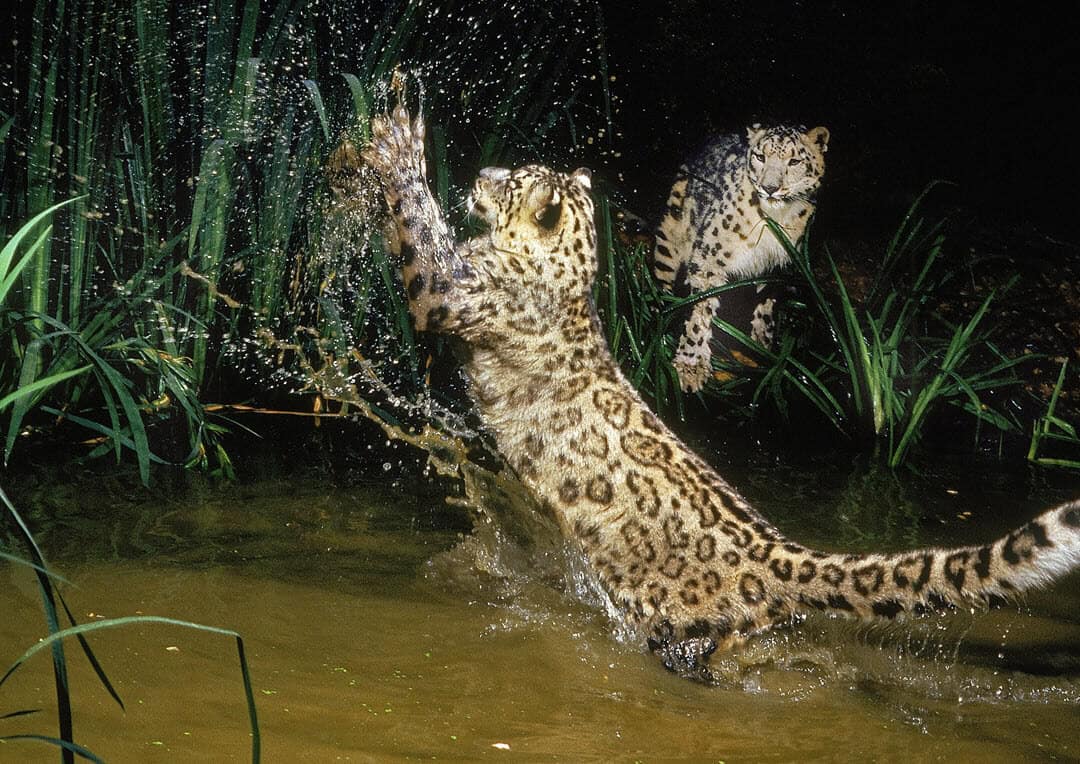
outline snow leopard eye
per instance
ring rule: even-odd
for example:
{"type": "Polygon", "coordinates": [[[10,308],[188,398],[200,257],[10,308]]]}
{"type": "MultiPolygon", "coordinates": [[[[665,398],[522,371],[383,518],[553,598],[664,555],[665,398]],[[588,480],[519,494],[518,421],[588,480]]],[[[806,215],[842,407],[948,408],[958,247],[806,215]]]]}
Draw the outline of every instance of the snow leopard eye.
{"type": "Polygon", "coordinates": [[[765,160],[765,156],[764,153],[758,151],[754,151],[751,155],[754,160],[762,164],[765,160]]]}

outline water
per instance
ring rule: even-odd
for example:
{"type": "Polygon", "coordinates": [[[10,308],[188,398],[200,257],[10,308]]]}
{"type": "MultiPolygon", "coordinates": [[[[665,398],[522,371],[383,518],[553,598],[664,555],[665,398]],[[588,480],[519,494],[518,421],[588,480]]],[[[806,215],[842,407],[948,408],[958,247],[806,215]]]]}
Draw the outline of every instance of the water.
{"type": "MultiPolygon", "coordinates": [[[[380,483],[293,476],[222,488],[184,491],[167,498],[138,499],[110,484],[20,492],[53,565],[74,583],[65,593],[80,620],[136,614],[164,615],[238,630],[244,635],[256,693],[266,761],[509,760],[627,761],[954,760],[1078,760],[1080,749],[1080,580],[1076,575],[1015,608],[882,629],[819,618],[792,632],[777,632],[718,662],[720,686],[701,686],[668,674],[633,641],[624,639],[581,578],[576,559],[543,524],[512,534],[509,520],[473,520],[463,507],[448,506],[431,484],[411,479],[380,483]]],[[[244,761],[250,756],[246,712],[234,644],[227,638],[154,625],[96,633],[91,641],[128,707],[122,713],[97,683],[85,661],[70,649],[77,740],[111,761],[244,761]]],[[[40,653],[0,688],[0,714],[31,707],[45,713],[0,721],[2,734],[55,733],[51,667],[40,653]]],[[[45,631],[36,590],[27,571],[7,565],[0,652],[10,662],[45,631]]],[[[926,544],[979,539],[1010,519],[1006,493],[998,493],[998,520],[944,522],[941,507],[929,502],[920,531],[903,522],[883,524],[872,544],[903,546],[913,532],[926,544]]],[[[796,537],[820,536],[827,516],[842,525],[851,481],[833,474],[817,480],[787,472],[781,479],[819,491],[815,508],[787,513],[783,528],[796,537]]],[[[750,473],[742,477],[765,511],[784,515],[776,483],[750,473]]],[[[25,742],[0,743],[0,761],[56,760],[52,749],[25,742]]],[[[879,516],[895,511],[895,501],[880,489],[879,516]]]]}

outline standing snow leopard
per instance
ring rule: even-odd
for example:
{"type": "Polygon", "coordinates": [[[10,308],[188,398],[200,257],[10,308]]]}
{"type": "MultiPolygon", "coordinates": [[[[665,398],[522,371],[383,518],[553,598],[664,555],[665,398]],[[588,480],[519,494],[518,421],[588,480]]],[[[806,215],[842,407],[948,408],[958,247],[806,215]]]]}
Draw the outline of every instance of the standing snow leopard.
{"type": "MultiPolygon", "coordinates": [[[[754,124],[743,134],[726,134],[714,139],[694,158],[680,167],[667,202],[666,213],[658,228],[654,253],[654,275],[668,291],[695,293],[741,278],[752,278],[788,262],[787,252],[765,223],[766,216],[782,226],[793,243],[800,240],[815,209],[815,198],[823,176],[829,133],[825,127],[782,126],[766,127],[754,124]]],[[[698,392],[711,374],[712,321],[721,302],[718,296],[695,303],[680,337],[674,363],[684,391],[698,392]]]]}

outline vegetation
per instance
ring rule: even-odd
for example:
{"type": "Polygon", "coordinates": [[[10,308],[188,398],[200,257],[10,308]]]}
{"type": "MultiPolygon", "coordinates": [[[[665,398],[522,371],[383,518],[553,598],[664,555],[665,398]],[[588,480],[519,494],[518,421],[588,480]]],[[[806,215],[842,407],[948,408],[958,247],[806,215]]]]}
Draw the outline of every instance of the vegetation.
{"type": "Polygon", "coordinates": [[[407,392],[420,389],[432,347],[417,345],[371,220],[351,205],[374,191],[361,175],[344,185],[350,204],[329,188],[322,170],[343,138],[358,146],[365,139],[369,112],[394,67],[403,60],[420,69],[426,104],[443,115],[465,110],[469,118],[431,127],[436,187],[449,209],[457,204],[450,155],[469,168],[498,160],[504,151],[533,155],[558,132],[570,144],[604,118],[579,107],[586,99],[591,52],[584,36],[569,34],[598,22],[575,6],[556,13],[506,4],[484,25],[474,24],[466,3],[359,2],[330,20],[322,9],[294,0],[244,0],[219,7],[159,0],[37,2],[14,70],[21,97],[0,115],[0,163],[3,167],[0,232],[20,254],[5,273],[0,330],[0,393],[5,462],[26,432],[84,429],[91,438],[90,455],[131,453],[145,482],[154,462],[204,467],[226,477],[232,472],[220,435],[235,424],[207,402],[304,389],[305,383],[279,352],[281,340],[302,352],[326,351],[339,359],[356,347],[407,392]],[[513,23],[521,39],[504,40],[497,31],[513,23]],[[40,214],[52,209],[55,220],[47,232],[40,214]],[[550,41],[579,39],[580,51],[550,41]]]}
{"type": "MultiPolygon", "coordinates": [[[[464,108],[470,118],[431,127],[436,188],[447,209],[458,208],[449,156],[469,167],[497,161],[503,152],[536,153],[556,132],[577,135],[587,127],[574,116],[585,97],[588,36],[577,35],[590,17],[506,4],[490,11],[502,25],[476,25],[465,3],[442,3],[434,10],[412,1],[357,4],[346,30],[311,4],[291,0],[169,4],[159,0],[71,0],[60,4],[36,0],[16,52],[13,92],[20,96],[0,113],[0,397],[5,462],[20,446],[21,434],[60,431],[70,444],[72,427],[92,437],[89,456],[132,454],[146,483],[154,463],[204,466],[226,477],[232,470],[219,436],[229,423],[211,401],[224,393],[234,400],[270,388],[306,392],[315,373],[329,378],[339,362],[359,361],[410,394],[421,388],[430,353],[440,351],[415,339],[394,275],[364,204],[375,192],[360,173],[327,180],[322,171],[337,150],[352,150],[366,138],[368,114],[392,68],[405,59],[424,70],[424,103],[442,115],[464,108]],[[497,36],[512,23],[522,36],[508,41],[497,36]],[[318,370],[306,365],[309,356],[324,363],[318,370]]],[[[27,526],[4,495],[4,517],[16,530],[0,557],[35,570],[49,635],[22,654],[6,677],[44,648],[53,654],[59,734],[30,737],[60,747],[63,759],[101,760],[76,742],[64,643],[74,636],[109,693],[121,703],[87,642],[88,631],[145,623],[163,623],[229,635],[237,640],[257,761],[260,739],[242,639],[235,632],[149,615],[76,624],[27,526]]],[[[16,709],[2,718],[33,713],[16,709]]]]}
{"type": "Polygon", "coordinates": [[[669,331],[674,315],[672,307],[674,297],[661,289],[651,273],[648,248],[644,243],[624,245],[614,231],[610,200],[602,195],[597,201],[598,238],[600,245],[601,272],[594,289],[594,296],[606,330],[609,347],[627,372],[631,382],[659,408],[674,408],[680,416],[683,412],[683,402],[677,376],[672,365],[675,343],[669,331]]]}
{"type": "MultiPolygon", "coordinates": [[[[35,0],[12,72],[17,98],[0,109],[0,426],[5,464],[21,447],[23,435],[58,434],[87,443],[86,455],[133,459],[147,484],[155,464],[203,468],[223,478],[233,474],[223,435],[242,426],[219,403],[290,395],[294,407],[326,405],[313,391],[393,425],[411,416],[417,432],[387,429],[408,442],[446,454],[452,450],[423,417],[443,426],[462,408],[451,386],[428,384],[434,359],[447,352],[441,339],[416,336],[377,224],[378,192],[355,160],[392,71],[404,62],[414,68],[429,119],[429,157],[436,195],[455,224],[461,220],[462,188],[482,165],[530,160],[554,161],[552,145],[572,156],[614,134],[602,20],[592,7],[490,4],[486,23],[476,23],[465,0],[428,5],[410,0],[364,2],[330,20],[318,5],[292,0],[236,0],[232,3],[168,3],[163,0],[35,0]],[[509,27],[519,31],[512,41],[498,36],[509,27]]],[[[717,328],[752,350],[758,365],[718,368],[732,374],[711,384],[701,401],[748,419],[770,412],[792,422],[807,412],[893,467],[904,464],[932,420],[944,410],[963,411],[974,425],[1012,433],[1028,426],[987,396],[1016,383],[1017,359],[1008,358],[994,343],[991,292],[971,314],[948,319],[940,303],[955,273],[942,262],[942,226],[924,221],[918,198],[886,249],[875,282],[860,297],[853,294],[828,250],[787,243],[807,300],[792,305],[775,349],[762,348],[729,323],[717,328]]],[[[739,287],[731,284],[681,300],[659,290],[650,273],[647,244],[625,244],[617,232],[608,191],[598,194],[602,273],[595,290],[610,345],[631,379],[655,405],[682,417],[688,409],[671,365],[678,316],[692,302],[739,287]]],[[[253,738],[253,760],[260,758],[258,725],[242,639],[235,632],[150,615],[77,624],[33,535],[0,490],[11,538],[0,558],[34,570],[49,635],[22,654],[0,683],[42,649],[51,652],[60,731],[32,738],[58,746],[65,761],[99,758],[75,742],[65,646],[74,637],[108,693],[124,707],[87,641],[88,632],[140,623],[164,623],[236,638],[253,738]]],[[[1058,411],[1066,370],[1063,364],[1046,412],[1034,424],[1028,456],[1035,464],[1080,468],[1053,448],[1080,446],[1076,430],[1058,411]]],[[[460,449],[455,474],[466,474],[460,449]]]]}
{"type": "Polygon", "coordinates": [[[1066,377],[1068,363],[1066,359],[1062,364],[1045,413],[1034,423],[1027,457],[1029,461],[1041,465],[1080,469],[1080,458],[1069,458],[1046,455],[1047,446],[1056,446],[1070,449],[1073,454],[1080,454],[1080,435],[1074,425],[1057,415],[1056,411],[1066,377]]]}
{"type": "MultiPolygon", "coordinates": [[[[921,435],[931,411],[940,404],[958,406],[980,422],[1008,432],[1020,426],[1006,411],[993,409],[979,394],[1019,383],[1013,371],[1024,358],[1008,359],[993,343],[994,327],[984,320],[997,292],[990,292],[973,314],[951,322],[940,311],[945,286],[956,276],[956,269],[942,266],[941,257],[944,240],[941,223],[929,224],[921,216],[920,204],[935,184],[931,184],[912,204],[888,246],[875,277],[860,305],[855,304],[828,249],[822,253],[833,283],[833,297],[827,295],[812,269],[807,241],[797,248],[785,241],[794,262],[810,291],[812,308],[821,319],[830,342],[822,349],[810,348],[804,385],[822,394],[810,397],[824,414],[848,436],[880,446],[890,467],[898,466],[921,435]]],[[[772,226],[777,236],[784,237],[781,228],[772,226]]]]}
{"type": "MultiPolygon", "coordinates": [[[[958,272],[943,263],[943,222],[928,223],[920,211],[926,196],[936,184],[931,184],[912,204],[887,247],[871,284],[859,300],[853,297],[828,249],[812,253],[809,237],[795,247],[777,225],[771,227],[788,249],[806,300],[787,305],[788,315],[780,324],[775,349],[763,348],[732,324],[717,319],[716,329],[734,340],[756,359],[749,366],[715,358],[719,381],[710,382],[702,399],[720,403],[738,416],[751,417],[770,411],[789,422],[811,410],[853,444],[864,444],[892,468],[902,465],[934,416],[946,407],[963,411],[974,421],[973,441],[983,425],[1002,432],[1021,432],[1024,426],[1010,410],[993,404],[986,394],[1018,385],[1016,366],[1032,357],[1009,358],[994,344],[995,325],[987,317],[998,292],[991,291],[973,313],[949,321],[941,311],[947,288],[958,272]],[[820,277],[815,262],[823,262],[825,278],[820,277]]],[[[637,384],[661,407],[684,408],[670,365],[674,344],[671,340],[672,318],[694,302],[744,286],[732,283],[681,299],[659,293],[648,277],[645,256],[640,248],[622,252],[615,236],[600,237],[606,245],[608,269],[599,301],[608,318],[609,341],[637,384]]],[[[1053,415],[1053,401],[1039,433],[1055,428],[1068,437],[1068,424],[1053,415]]],[[[1059,460],[1041,462],[1067,466],[1059,460]]],[[[602,204],[602,219],[609,217],[602,204]]]]}

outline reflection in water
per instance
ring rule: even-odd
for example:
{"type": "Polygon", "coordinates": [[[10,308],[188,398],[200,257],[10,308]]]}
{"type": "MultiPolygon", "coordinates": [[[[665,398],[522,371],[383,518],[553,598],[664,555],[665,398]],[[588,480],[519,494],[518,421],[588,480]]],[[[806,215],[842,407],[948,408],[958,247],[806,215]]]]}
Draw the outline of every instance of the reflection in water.
{"type": "MultiPolygon", "coordinates": [[[[713,657],[722,684],[706,688],[668,674],[632,640],[620,639],[580,562],[544,520],[467,517],[431,490],[334,485],[290,478],[151,504],[120,502],[106,491],[83,491],[80,512],[57,518],[43,537],[56,567],[79,586],[66,592],[82,618],[140,613],[166,615],[238,629],[248,643],[267,761],[367,761],[410,758],[467,760],[498,753],[495,743],[509,745],[511,755],[585,760],[869,758],[1018,760],[1080,757],[1080,587],[1075,576],[1015,609],[873,628],[817,616],[793,631],[771,633],[736,654],[713,657]]],[[[82,659],[73,660],[77,738],[112,761],[247,759],[246,717],[232,645],[208,636],[149,626],[95,635],[94,645],[129,707],[121,714],[99,687],[82,659]]],[[[9,568],[0,644],[11,659],[44,630],[27,571],[9,568]]],[[[52,708],[51,673],[46,658],[19,670],[0,693],[0,713],[23,707],[52,708]]],[[[3,734],[52,729],[45,715],[4,720],[3,734]]],[[[0,744],[0,760],[25,760],[28,744],[0,744]]]]}

